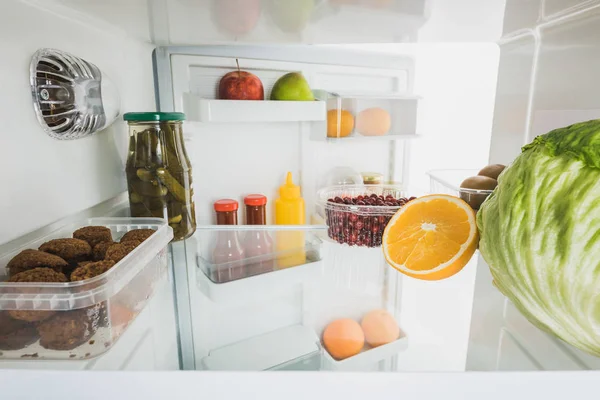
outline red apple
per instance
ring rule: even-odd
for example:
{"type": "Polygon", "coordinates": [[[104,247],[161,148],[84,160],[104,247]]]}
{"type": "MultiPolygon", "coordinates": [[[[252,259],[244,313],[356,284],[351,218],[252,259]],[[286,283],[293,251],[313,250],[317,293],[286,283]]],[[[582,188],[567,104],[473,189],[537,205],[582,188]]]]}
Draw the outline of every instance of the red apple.
{"type": "Polygon", "coordinates": [[[240,70],[238,65],[238,70],[230,72],[222,77],[219,84],[219,99],[234,100],[264,100],[264,89],[261,80],[255,75],[249,72],[240,70]]]}

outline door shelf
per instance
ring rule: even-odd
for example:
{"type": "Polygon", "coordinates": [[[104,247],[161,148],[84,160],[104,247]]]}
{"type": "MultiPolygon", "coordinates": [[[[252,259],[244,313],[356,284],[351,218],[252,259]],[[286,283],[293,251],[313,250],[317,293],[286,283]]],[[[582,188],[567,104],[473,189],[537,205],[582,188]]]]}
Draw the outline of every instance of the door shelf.
{"type": "Polygon", "coordinates": [[[357,95],[353,94],[343,95],[329,93],[323,101],[327,104],[327,120],[313,125],[311,140],[341,143],[372,141],[406,140],[419,137],[417,130],[417,111],[420,98],[416,96],[394,95],[357,95]]]}
{"type": "Polygon", "coordinates": [[[214,226],[197,229],[199,247],[197,254],[197,284],[200,291],[213,302],[226,303],[242,301],[287,290],[294,286],[317,279],[322,273],[321,251],[322,241],[319,236],[324,232],[313,227],[257,226],[214,226]],[[259,255],[252,255],[252,243],[267,244],[266,253],[259,255]],[[231,259],[229,254],[236,254],[231,259]]]}
{"type": "Polygon", "coordinates": [[[325,121],[326,115],[326,107],[325,102],[319,101],[274,101],[266,100],[262,101],[234,100],[221,100],[201,98],[195,95],[187,93],[184,97],[184,111],[190,121],[218,123],[259,122],[302,122],[325,121]]]}
{"type": "Polygon", "coordinates": [[[405,333],[401,331],[400,337],[396,340],[387,344],[373,348],[369,348],[354,356],[340,361],[336,360],[325,350],[323,352],[324,354],[322,359],[323,369],[327,370],[344,371],[363,371],[368,367],[388,358],[392,357],[404,351],[408,348],[408,339],[405,333]]]}
{"type": "Polygon", "coordinates": [[[318,338],[313,330],[301,325],[293,325],[231,344],[211,351],[207,356],[202,359],[201,364],[203,369],[217,371],[256,371],[285,369],[292,364],[300,364],[314,365],[313,369],[318,369],[321,355],[321,350],[318,338]]]}

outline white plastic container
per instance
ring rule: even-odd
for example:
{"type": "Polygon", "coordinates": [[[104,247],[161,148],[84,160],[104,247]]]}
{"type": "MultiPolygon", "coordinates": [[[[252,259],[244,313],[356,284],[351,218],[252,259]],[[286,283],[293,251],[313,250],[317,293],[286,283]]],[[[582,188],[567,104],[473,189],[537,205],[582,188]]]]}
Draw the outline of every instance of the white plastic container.
{"type": "Polygon", "coordinates": [[[379,362],[397,355],[408,348],[408,339],[405,333],[401,331],[399,338],[393,342],[373,348],[366,348],[358,354],[352,357],[347,358],[343,360],[336,360],[325,350],[323,351],[324,355],[322,361],[322,366],[324,370],[347,371],[365,371],[369,366],[373,366],[379,362]]]}
{"type": "Polygon", "coordinates": [[[118,241],[126,232],[136,229],[152,229],[157,231],[104,274],[84,281],[61,283],[18,283],[0,282],[0,313],[5,314],[11,310],[42,312],[53,312],[47,320],[57,319],[55,336],[61,336],[66,342],[63,350],[52,350],[43,347],[37,339],[37,332],[30,327],[10,333],[17,337],[21,334],[30,334],[29,338],[19,338],[18,342],[25,343],[24,347],[9,345],[13,349],[0,351],[0,359],[20,359],[77,360],[93,358],[108,351],[136,318],[153,294],[155,284],[167,274],[167,245],[173,237],[172,230],[164,220],[155,218],[93,218],[79,220],[63,226],[55,231],[26,243],[18,244],[0,257],[0,272],[4,282],[7,277],[6,264],[21,251],[27,249],[36,249],[43,243],[52,239],[72,237],[72,233],[79,228],[92,225],[105,226],[111,229],[113,240],[118,241]]]}

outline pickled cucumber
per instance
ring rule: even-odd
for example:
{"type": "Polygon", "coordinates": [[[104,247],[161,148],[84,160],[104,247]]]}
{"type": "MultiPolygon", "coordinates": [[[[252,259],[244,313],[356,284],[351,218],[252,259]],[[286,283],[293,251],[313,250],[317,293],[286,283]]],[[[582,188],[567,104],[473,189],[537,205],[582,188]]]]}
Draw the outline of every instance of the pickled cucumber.
{"type": "Polygon", "coordinates": [[[152,174],[152,172],[146,169],[142,168],[137,168],[136,173],[137,177],[144,182],[148,182],[152,183],[156,185],[157,183],[156,177],[152,174]]]}
{"type": "Polygon", "coordinates": [[[171,175],[167,169],[163,168],[157,168],[156,173],[161,183],[162,183],[167,187],[169,192],[173,195],[175,199],[183,203],[187,203],[189,201],[190,197],[189,191],[186,191],[184,187],[171,175]]]}
{"type": "Polygon", "coordinates": [[[175,217],[169,218],[168,222],[170,223],[168,224],[179,224],[182,220],[183,218],[181,214],[177,215],[175,217]]]}
{"type": "Polygon", "coordinates": [[[156,197],[160,197],[164,196],[169,192],[166,186],[160,184],[154,185],[151,183],[139,181],[135,181],[130,183],[132,187],[133,187],[135,191],[143,196],[156,197]]]}
{"type": "Polygon", "coordinates": [[[131,203],[142,203],[144,199],[142,196],[130,188],[130,192],[129,199],[131,203]]]}

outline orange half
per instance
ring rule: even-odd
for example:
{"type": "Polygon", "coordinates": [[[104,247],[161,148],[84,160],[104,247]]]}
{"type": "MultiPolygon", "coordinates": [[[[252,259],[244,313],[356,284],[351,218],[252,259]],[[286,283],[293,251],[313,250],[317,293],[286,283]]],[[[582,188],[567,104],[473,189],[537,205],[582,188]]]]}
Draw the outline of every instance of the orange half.
{"type": "Polygon", "coordinates": [[[436,194],[421,197],[406,204],[392,217],[384,231],[382,242],[382,248],[386,259],[389,264],[400,272],[412,277],[425,280],[438,280],[447,278],[459,272],[469,261],[477,248],[478,236],[475,213],[469,205],[459,198],[448,195],[436,194]]]}

